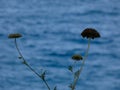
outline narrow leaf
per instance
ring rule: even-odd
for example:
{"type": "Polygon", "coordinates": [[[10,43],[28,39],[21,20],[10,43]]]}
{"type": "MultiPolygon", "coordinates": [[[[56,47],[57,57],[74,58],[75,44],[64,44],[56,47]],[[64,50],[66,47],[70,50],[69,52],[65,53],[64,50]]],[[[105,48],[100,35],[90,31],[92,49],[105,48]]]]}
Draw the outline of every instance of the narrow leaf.
{"type": "Polygon", "coordinates": [[[46,71],[45,71],[41,74],[41,77],[44,81],[45,79],[46,71]]]}
{"type": "Polygon", "coordinates": [[[73,84],[70,84],[69,87],[70,88],[72,89],[73,88],[73,84]]]}
{"type": "Polygon", "coordinates": [[[75,77],[79,77],[80,73],[80,71],[78,69],[74,74],[75,77]]]}
{"type": "Polygon", "coordinates": [[[73,68],[70,64],[70,66],[68,66],[68,71],[69,69],[72,73],[73,72],[73,68]]]}
{"type": "Polygon", "coordinates": [[[22,59],[21,55],[20,57],[19,55],[18,59],[22,59]]]}
{"type": "Polygon", "coordinates": [[[55,85],[54,90],[57,90],[57,86],[56,87],[55,85]]]}

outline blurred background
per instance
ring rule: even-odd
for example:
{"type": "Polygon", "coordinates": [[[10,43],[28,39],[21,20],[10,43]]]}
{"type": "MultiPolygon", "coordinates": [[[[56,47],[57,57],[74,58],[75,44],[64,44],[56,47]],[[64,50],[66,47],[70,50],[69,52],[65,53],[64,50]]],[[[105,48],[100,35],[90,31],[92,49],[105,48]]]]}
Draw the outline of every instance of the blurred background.
{"type": "Polygon", "coordinates": [[[84,55],[85,51],[87,47],[87,39],[82,38],[80,34],[85,28],[89,27],[94,28],[101,34],[101,38],[99,38],[92,40],[88,58],[85,63],[85,66],[81,74],[79,81],[77,85],[76,90],[120,90],[120,44],[120,29],[119,31],[120,23],[120,0],[0,0],[0,90],[47,90],[46,86],[43,83],[38,77],[25,66],[22,63],[18,58],[18,54],[15,48],[14,40],[8,38],[9,33],[20,33],[24,36],[22,38],[18,39],[18,43],[21,50],[24,56],[29,63],[35,69],[40,73],[41,69],[47,70],[46,78],[51,88],[57,86],[58,90],[70,90],[68,86],[72,81],[72,76],[67,67],[73,63],[71,56],[74,54],[79,54],[84,55]]]}

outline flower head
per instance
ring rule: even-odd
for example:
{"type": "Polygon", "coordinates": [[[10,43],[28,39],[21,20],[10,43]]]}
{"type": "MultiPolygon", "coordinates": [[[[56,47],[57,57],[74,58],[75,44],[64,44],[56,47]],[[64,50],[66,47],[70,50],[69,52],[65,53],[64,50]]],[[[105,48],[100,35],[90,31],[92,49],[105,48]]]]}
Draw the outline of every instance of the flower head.
{"type": "Polygon", "coordinates": [[[76,54],[72,56],[72,59],[76,61],[82,60],[83,59],[81,55],[76,54]]]}
{"type": "Polygon", "coordinates": [[[18,38],[22,37],[22,35],[18,33],[13,33],[15,34],[10,34],[9,33],[8,38],[14,39],[12,38],[18,38]]]}
{"type": "Polygon", "coordinates": [[[92,28],[87,28],[81,33],[82,37],[90,38],[94,39],[95,38],[99,38],[100,36],[99,32],[96,32],[98,31],[92,28]]]}

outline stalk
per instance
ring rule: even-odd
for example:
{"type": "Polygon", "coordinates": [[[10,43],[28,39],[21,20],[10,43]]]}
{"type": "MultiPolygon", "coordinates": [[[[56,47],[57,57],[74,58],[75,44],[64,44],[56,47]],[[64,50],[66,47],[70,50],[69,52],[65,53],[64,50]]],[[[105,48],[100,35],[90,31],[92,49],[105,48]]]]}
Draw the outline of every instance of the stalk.
{"type": "Polygon", "coordinates": [[[46,80],[44,79],[46,78],[44,78],[38,73],[29,65],[24,57],[20,51],[20,48],[19,50],[17,42],[16,37],[14,41],[15,45],[15,46],[20,56],[21,60],[22,60],[24,65],[25,65],[35,74],[41,79],[42,79],[42,80],[45,84],[48,89],[49,90],[50,90],[50,88],[46,80]]]}
{"type": "Polygon", "coordinates": [[[75,90],[76,85],[79,79],[81,72],[83,69],[83,67],[85,63],[86,57],[87,59],[89,49],[90,47],[90,43],[91,39],[89,37],[88,40],[88,45],[84,58],[83,56],[83,61],[81,66],[77,72],[77,74],[74,78],[74,79],[71,90],[75,90]]]}

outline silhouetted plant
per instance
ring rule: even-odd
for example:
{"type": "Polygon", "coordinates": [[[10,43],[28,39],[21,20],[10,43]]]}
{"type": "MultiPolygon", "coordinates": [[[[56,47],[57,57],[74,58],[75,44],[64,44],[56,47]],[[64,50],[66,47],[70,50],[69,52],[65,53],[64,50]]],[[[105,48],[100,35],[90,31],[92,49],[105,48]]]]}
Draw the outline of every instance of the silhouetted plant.
{"type": "Polygon", "coordinates": [[[76,61],[80,61],[81,60],[82,61],[82,65],[80,67],[77,71],[73,71],[74,69],[73,70],[74,67],[73,66],[69,66],[68,68],[73,74],[74,78],[73,82],[68,86],[72,89],[70,90],[75,90],[76,85],[80,76],[82,70],[86,59],[88,55],[88,52],[90,47],[90,43],[91,39],[98,38],[100,37],[100,35],[95,29],[91,28],[86,28],[81,34],[84,39],[85,36],[88,40],[88,46],[85,54],[83,58],[82,56],[77,54],[78,55],[74,55],[73,54],[72,59],[76,61]]]}
{"type": "MultiPolygon", "coordinates": [[[[90,43],[91,39],[97,38],[101,37],[100,36],[99,32],[96,32],[98,31],[92,28],[86,28],[81,34],[83,38],[84,38],[84,37],[88,39],[88,46],[85,54],[84,57],[78,54],[73,55],[72,58],[74,62],[74,64],[69,66],[68,65],[68,69],[71,73],[72,72],[73,77],[73,81],[69,86],[71,90],[75,90],[77,82],[78,82],[80,75],[84,65],[86,59],[88,55],[88,52],[90,47],[90,43]],[[81,63],[82,61],[82,63],[79,69],[78,70],[74,70],[76,63],[80,61],[81,63]]],[[[23,61],[21,62],[25,65],[33,72],[44,82],[48,90],[52,90],[51,89],[46,80],[46,71],[42,71],[42,73],[40,74],[33,69],[28,63],[26,59],[25,59],[20,51],[19,47],[18,49],[17,38],[23,37],[22,36],[22,35],[18,33],[13,33],[15,34],[9,34],[8,38],[13,39],[14,39],[15,46],[19,54],[19,57],[18,58],[23,61]]],[[[53,90],[57,90],[57,89],[56,85],[53,90]]]]}
{"type": "MultiPolygon", "coordinates": [[[[17,38],[23,37],[22,36],[22,35],[18,33],[13,33],[15,34],[9,34],[8,38],[13,39],[14,39],[15,46],[19,54],[19,57],[18,58],[23,61],[21,62],[25,65],[33,72],[41,79],[42,79],[42,80],[45,84],[47,86],[48,90],[51,90],[49,85],[48,84],[45,78],[46,74],[46,72],[44,71],[40,74],[33,69],[28,63],[26,59],[25,59],[20,51],[19,47],[18,49],[17,38]]],[[[56,88],[56,87],[55,86],[55,88],[56,88]]]]}

